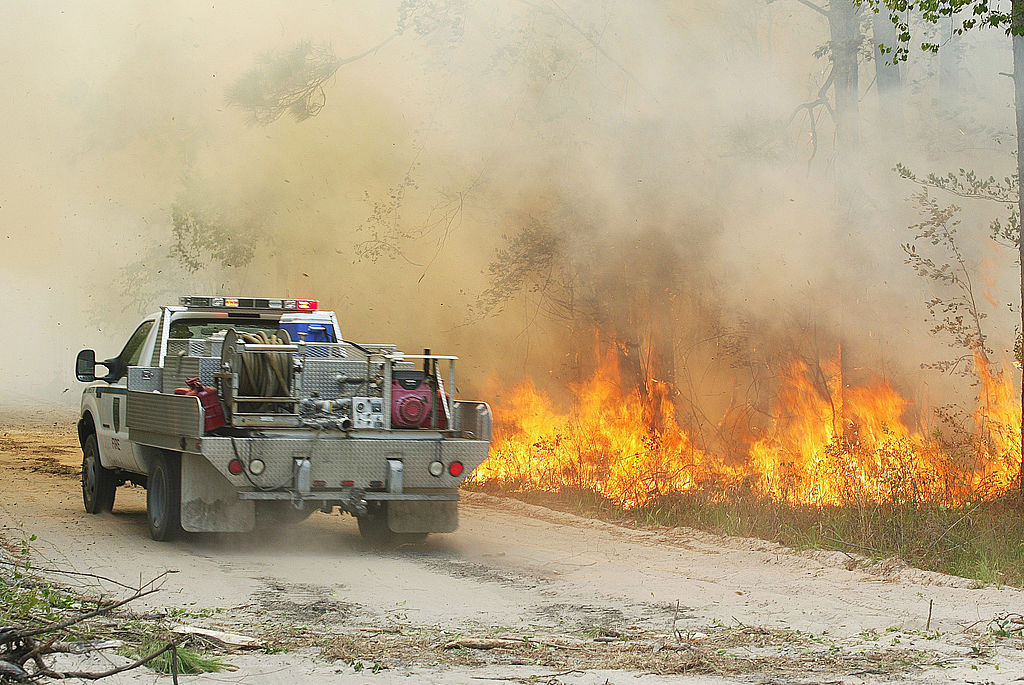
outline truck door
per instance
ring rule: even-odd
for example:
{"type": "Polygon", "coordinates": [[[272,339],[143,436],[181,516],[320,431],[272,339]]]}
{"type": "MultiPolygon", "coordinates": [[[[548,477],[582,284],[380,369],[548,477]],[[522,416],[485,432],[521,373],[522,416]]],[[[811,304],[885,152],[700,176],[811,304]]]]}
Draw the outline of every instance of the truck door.
{"type": "Polygon", "coordinates": [[[100,424],[97,428],[97,434],[103,465],[109,468],[114,467],[138,471],[134,451],[128,440],[128,432],[126,424],[127,398],[127,367],[137,365],[146,341],[154,324],[154,320],[147,320],[142,323],[131,336],[118,357],[119,363],[117,367],[121,373],[120,378],[108,385],[96,388],[100,424]]]}

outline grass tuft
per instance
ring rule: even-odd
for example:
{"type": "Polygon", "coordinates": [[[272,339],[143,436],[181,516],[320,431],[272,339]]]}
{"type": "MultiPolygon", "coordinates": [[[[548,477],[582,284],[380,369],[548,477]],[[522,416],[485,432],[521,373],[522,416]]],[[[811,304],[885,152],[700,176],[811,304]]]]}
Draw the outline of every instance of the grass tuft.
{"type": "MultiPolygon", "coordinates": [[[[176,649],[178,663],[177,670],[178,674],[196,674],[218,672],[230,670],[231,666],[220,657],[203,653],[194,648],[180,644],[176,649]]],[[[168,640],[151,639],[142,642],[125,651],[124,655],[134,659],[140,659],[159,650],[167,645],[168,640]]],[[[165,674],[172,674],[172,650],[168,650],[148,662],[146,666],[154,671],[165,674]]]]}

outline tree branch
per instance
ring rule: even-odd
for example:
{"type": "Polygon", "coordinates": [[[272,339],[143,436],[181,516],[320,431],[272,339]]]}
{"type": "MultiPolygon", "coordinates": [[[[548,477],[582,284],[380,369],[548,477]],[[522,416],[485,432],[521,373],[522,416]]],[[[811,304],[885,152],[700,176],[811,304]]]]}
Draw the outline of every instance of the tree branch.
{"type": "MultiPolygon", "coordinates": [[[[76,678],[86,680],[97,680],[111,676],[143,665],[170,650],[176,650],[177,646],[186,638],[170,642],[159,650],[139,659],[134,662],[101,673],[79,672],[59,672],[48,670],[42,672],[42,674],[52,678],[61,679],[76,678]]],[[[174,682],[177,683],[177,674],[174,672],[174,682]]],[[[176,658],[172,667],[176,670],[176,658]]]]}
{"type": "Polygon", "coordinates": [[[64,629],[80,622],[111,611],[130,602],[158,591],[159,588],[154,588],[146,591],[139,591],[130,597],[115,603],[97,609],[86,613],[74,618],[57,623],[52,623],[42,627],[18,633],[15,637],[22,638],[32,637],[48,632],[64,629]]]}
{"type": "Polygon", "coordinates": [[[796,107],[789,120],[787,126],[792,123],[796,116],[802,110],[808,111],[812,149],[811,154],[808,160],[808,174],[810,171],[810,165],[816,155],[818,147],[818,137],[815,112],[818,107],[824,107],[834,119],[834,113],[832,108],[826,97],[829,89],[833,85],[835,74],[834,64],[824,84],[819,88],[817,100],[804,103],[796,107]]]}
{"type": "MultiPolygon", "coordinates": [[[[120,582],[105,576],[91,573],[39,567],[33,565],[33,570],[43,573],[50,573],[93,578],[116,585],[128,590],[137,591],[139,588],[120,582]]],[[[0,559],[0,564],[15,566],[20,566],[18,562],[2,559],[0,559]]]]}
{"type": "Polygon", "coordinates": [[[632,82],[636,84],[638,88],[657,103],[658,99],[628,68],[613,56],[594,38],[580,27],[558,3],[553,0],[551,2],[555,9],[527,0],[520,0],[521,3],[533,8],[544,12],[564,23],[577,33],[585,40],[600,54],[616,67],[632,82]]]}
{"type": "Polygon", "coordinates": [[[813,3],[808,0],[796,0],[796,1],[817,12],[821,14],[826,17],[830,16],[829,15],[828,11],[821,7],[813,3]]]}

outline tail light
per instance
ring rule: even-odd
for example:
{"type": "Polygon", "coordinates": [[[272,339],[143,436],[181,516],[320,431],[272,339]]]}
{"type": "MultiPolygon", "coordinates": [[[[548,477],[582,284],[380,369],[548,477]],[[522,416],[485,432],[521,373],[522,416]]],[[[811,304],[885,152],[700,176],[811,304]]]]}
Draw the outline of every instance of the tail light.
{"type": "Polygon", "coordinates": [[[459,461],[454,461],[449,464],[448,470],[450,475],[455,477],[459,476],[463,473],[464,469],[464,465],[459,461]]]}
{"type": "Polygon", "coordinates": [[[238,459],[236,458],[231,460],[228,464],[228,468],[229,472],[233,475],[241,475],[244,468],[243,463],[238,459]]]}

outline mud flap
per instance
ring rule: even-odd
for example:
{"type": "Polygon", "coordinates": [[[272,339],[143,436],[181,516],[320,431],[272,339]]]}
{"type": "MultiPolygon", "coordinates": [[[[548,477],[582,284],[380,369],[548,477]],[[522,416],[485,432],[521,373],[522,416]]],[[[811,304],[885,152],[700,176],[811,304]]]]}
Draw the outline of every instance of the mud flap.
{"type": "Polygon", "coordinates": [[[255,511],[253,500],[239,500],[236,488],[203,456],[184,452],[181,456],[181,524],[183,529],[190,532],[246,532],[254,529],[255,511]]]}
{"type": "Polygon", "coordinates": [[[454,532],[458,526],[458,501],[390,501],[387,506],[388,526],[391,531],[398,533],[445,533],[454,532]]]}

